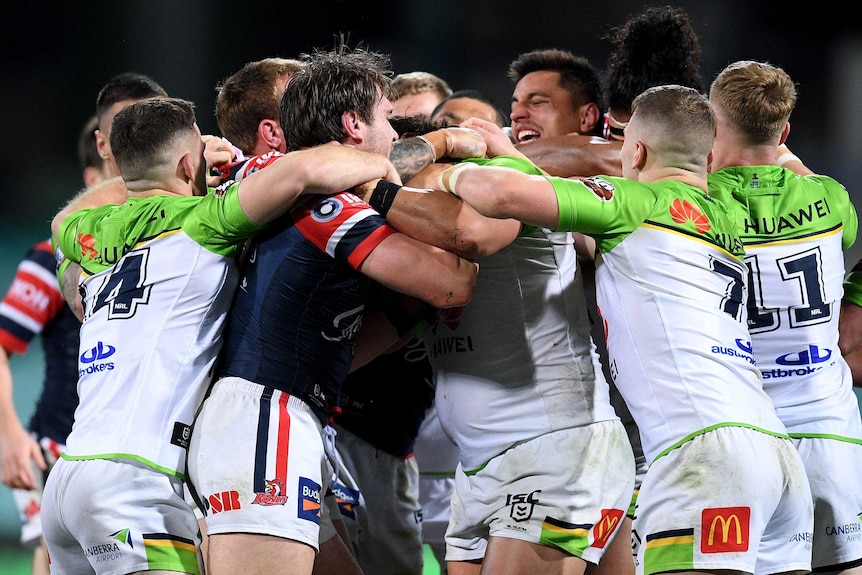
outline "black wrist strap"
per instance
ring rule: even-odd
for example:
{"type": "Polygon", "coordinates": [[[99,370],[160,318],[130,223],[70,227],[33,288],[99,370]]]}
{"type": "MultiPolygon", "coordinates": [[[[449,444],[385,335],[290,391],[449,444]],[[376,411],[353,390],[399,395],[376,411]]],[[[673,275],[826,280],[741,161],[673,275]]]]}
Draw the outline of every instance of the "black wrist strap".
{"type": "Polygon", "coordinates": [[[397,193],[402,186],[385,180],[380,180],[377,184],[367,203],[385,218],[394,200],[397,193]]]}

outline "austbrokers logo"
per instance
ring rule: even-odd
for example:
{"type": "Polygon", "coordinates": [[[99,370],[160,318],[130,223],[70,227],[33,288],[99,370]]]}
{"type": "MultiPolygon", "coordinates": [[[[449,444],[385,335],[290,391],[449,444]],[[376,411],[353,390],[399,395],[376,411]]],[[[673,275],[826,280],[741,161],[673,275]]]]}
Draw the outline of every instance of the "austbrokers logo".
{"type": "Polygon", "coordinates": [[[82,353],[79,358],[80,363],[83,367],[79,369],[79,377],[88,374],[100,372],[114,369],[114,363],[101,361],[113,356],[117,348],[99,341],[96,346],[82,353]]]}

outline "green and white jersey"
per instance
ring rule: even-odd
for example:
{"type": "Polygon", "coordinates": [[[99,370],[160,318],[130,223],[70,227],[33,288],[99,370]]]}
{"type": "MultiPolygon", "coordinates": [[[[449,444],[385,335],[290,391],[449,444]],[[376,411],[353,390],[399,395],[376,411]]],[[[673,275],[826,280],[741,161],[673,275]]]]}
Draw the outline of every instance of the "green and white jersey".
{"type": "MultiPolygon", "coordinates": [[[[439,310],[439,319],[424,337],[436,384],[435,406],[443,429],[458,447],[464,470],[472,470],[515,445],[555,431],[588,425],[601,420],[617,419],[592,341],[585,297],[571,234],[527,226],[510,245],[479,261],[479,273],[470,303],[462,308],[439,310]]],[[[537,175],[541,172],[528,161],[501,157],[490,160],[470,160],[473,164],[509,167],[537,175]]]]}
{"type": "Polygon", "coordinates": [[[132,458],[163,472],[183,477],[189,428],[209,382],[211,368],[219,351],[224,323],[238,279],[234,256],[244,240],[259,228],[249,221],[239,206],[235,184],[224,193],[196,197],[159,195],[76,212],[64,221],[59,234],[59,248],[84,270],[82,285],[84,319],[81,328],[78,391],[80,402],[64,456],[68,459],[132,458]]]}
{"type": "Polygon", "coordinates": [[[783,435],[784,429],[763,389],[750,347],[745,321],[745,268],[742,262],[742,245],[735,226],[723,206],[697,188],[675,181],[644,183],[613,177],[591,177],[583,181],[549,178],[556,191],[560,208],[559,229],[582,232],[594,237],[601,252],[597,260],[597,300],[606,330],[610,371],[639,428],[645,454],[649,462],[679,442],[717,425],[744,425],[783,435]]]}
{"type": "Polygon", "coordinates": [[[708,176],[711,196],[724,202],[738,222],[746,253],[745,259],[748,281],[748,323],[754,354],[763,377],[764,388],[771,397],[782,420],[791,432],[842,434],[846,428],[842,422],[848,413],[842,406],[852,406],[851,416],[858,418],[850,372],[838,349],[838,323],[845,271],[844,252],[856,240],[857,215],[843,186],[831,178],[823,176],[801,176],[777,166],[726,167],[708,176]]]}

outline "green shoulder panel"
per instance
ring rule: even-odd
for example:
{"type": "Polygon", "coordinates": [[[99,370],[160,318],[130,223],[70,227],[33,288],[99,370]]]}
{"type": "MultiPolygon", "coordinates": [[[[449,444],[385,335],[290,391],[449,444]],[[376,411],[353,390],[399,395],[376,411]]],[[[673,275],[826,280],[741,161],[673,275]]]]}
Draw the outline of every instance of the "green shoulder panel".
{"type": "Polygon", "coordinates": [[[250,222],[240,208],[236,191],[238,184],[229,188],[225,194],[216,195],[209,192],[206,196],[174,196],[160,195],[143,198],[131,198],[123,205],[108,205],[78,211],[66,218],[61,226],[59,237],[60,247],[69,259],[81,264],[89,273],[97,273],[112,266],[126,253],[142,242],[149,241],[168,233],[182,232],[213,253],[226,256],[232,255],[242,242],[260,228],[250,222]]]}
{"type": "Polygon", "coordinates": [[[650,225],[668,229],[707,241],[737,256],[743,255],[743,249],[734,220],[725,207],[698,188],[672,180],[643,183],[619,177],[596,176],[577,181],[561,178],[550,178],[558,197],[560,216],[559,230],[578,231],[594,237],[603,253],[609,252],[641,226],[650,225]]]}
{"type": "Polygon", "coordinates": [[[709,175],[709,187],[711,195],[726,204],[737,219],[745,243],[753,245],[786,239],[801,238],[842,228],[844,249],[848,248],[855,240],[858,225],[856,212],[844,187],[837,181],[826,176],[800,176],[789,170],[773,165],[757,166],[727,167],[709,175]]]}

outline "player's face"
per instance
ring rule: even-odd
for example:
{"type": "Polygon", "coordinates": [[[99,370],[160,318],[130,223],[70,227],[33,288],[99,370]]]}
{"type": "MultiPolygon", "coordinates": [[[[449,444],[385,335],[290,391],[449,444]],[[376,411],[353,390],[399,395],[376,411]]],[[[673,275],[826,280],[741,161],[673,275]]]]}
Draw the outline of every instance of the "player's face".
{"type": "Polygon", "coordinates": [[[111,125],[114,118],[120,111],[136,102],[136,100],[124,100],[119,102],[114,103],[111,107],[99,120],[99,127],[95,133],[99,155],[105,160],[105,166],[108,177],[115,177],[121,175],[113,155],[110,144],[111,125]]]}
{"type": "Polygon", "coordinates": [[[442,99],[436,93],[432,92],[425,92],[417,94],[407,94],[392,102],[393,108],[392,116],[416,116],[421,115],[430,116],[434,109],[442,99]]]}
{"type": "Polygon", "coordinates": [[[381,97],[373,109],[373,117],[371,122],[365,125],[365,139],[360,149],[377,153],[389,157],[391,150],[393,141],[397,140],[397,134],[390,123],[389,118],[392,114],[393,107],[390,101],[385,97],[381,97]]]}
{"type": "Polygon", "coordinates": [[[517,84],[513,93],[511,108],[512,133],[516,143],[520,143],[577,132],[579,128],[579,117],[573,105],[571,94],[560,85],[560,73],[552,71],[537,71],[525,75],[517,84]]]}
{"type": "Polygon", "coordinates": [[[440,109],[432,118],[434,121],[442,123],[445,127],[457,126],[466,120],[473,117],[480,118],[499,125],[499,120],[498,115],[494,108],[485,102],[471,98],[464,97],[447,100],[440,109]]]}

